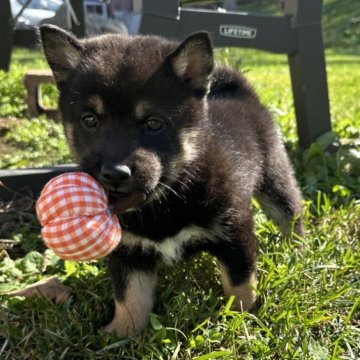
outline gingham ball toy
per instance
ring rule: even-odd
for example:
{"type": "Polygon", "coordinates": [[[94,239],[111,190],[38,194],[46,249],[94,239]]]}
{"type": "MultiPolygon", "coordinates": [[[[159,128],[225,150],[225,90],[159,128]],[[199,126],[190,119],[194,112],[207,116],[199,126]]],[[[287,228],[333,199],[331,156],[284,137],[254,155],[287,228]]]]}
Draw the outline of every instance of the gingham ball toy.
{"type": "Polygon", "coordinates": [[[105,192],[101,185],[86,173],[76,172],[61,174],[49,181],[44,188],[36,204],[36,211],[42,227],[41,235],[47,247],[51,249],[61,258],[75,260],[92,260],[101,258],[107,255],[119,244],[121,237],[121,229],[117,216],[109,211],[105,192]]]}

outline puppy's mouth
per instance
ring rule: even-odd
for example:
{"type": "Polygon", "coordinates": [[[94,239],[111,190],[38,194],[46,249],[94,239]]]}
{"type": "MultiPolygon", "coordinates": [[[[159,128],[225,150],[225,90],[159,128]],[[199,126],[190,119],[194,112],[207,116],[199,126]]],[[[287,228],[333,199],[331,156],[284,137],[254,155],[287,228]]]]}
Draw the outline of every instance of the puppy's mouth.
{"type": "Polygon", "coordinates": [[[138,205],[146,200],[146,195],[144,192],[124,193],[119,192],[115,191],[110,191],[108,194],[109,204],[110,208],[115,214],[119,215],[124,212],[129,211],[137,207],[138,205]]]}

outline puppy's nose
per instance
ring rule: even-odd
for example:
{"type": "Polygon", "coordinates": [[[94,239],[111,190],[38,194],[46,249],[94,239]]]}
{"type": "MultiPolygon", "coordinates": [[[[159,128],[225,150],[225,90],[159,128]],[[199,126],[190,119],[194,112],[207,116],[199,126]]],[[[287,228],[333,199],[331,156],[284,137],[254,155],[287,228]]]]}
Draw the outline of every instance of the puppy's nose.
{"type": "Polygon", "coordinates": [[[124,191],[124,186],[128,181],[132,175],[131,169],[126,165],[109,163],[104,163],[101,168],[100,177],[101,182],[110,190],[114,191],[124,191]]]}

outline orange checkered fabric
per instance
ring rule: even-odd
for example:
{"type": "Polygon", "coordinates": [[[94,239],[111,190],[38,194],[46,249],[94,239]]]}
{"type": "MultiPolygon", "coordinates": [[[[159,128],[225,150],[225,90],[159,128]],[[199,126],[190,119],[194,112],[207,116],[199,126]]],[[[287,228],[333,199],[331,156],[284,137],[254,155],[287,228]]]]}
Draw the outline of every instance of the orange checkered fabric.
{"type": "Polygon", "coordinates": [[[61,174],[49,181],[44,188],[36,204],[36,211],[40,222],[43,227],[41,233],[45,244],[55,252],[60,258],[75,260],[91,260],[103,257],[110,253],[120,243],[121,231],[119,221],[115,214],[111,214],[108,208],[106,195],[103,188],[89,174],[79,172],[61,174]]]}

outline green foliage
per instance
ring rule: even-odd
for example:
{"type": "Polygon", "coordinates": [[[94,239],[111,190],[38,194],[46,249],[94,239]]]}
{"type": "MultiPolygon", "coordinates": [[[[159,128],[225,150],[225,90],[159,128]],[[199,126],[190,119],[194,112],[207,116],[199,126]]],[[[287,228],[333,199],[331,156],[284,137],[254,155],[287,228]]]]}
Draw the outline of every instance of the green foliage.
{"type": "MultiPolygon", "coordinates": [[[[0,70],[0,118],[9,118],[4,120],[5,132],[0,127],[0,149],[2,153],[0,157],[0,168],[17,168],[33,166],[39,166],[70,162],[72,160],[70,154],[63,132],[62,125],[56,123],[43,117],[30,120],[26,119],[26,112],[27,106],[25,100],[26,92],[23,83],[23,78],[28,69],[40,69],[47,68],[46,62],[42,54],[38,51],[20,50],[14,51],[10,71],[6,72],[0,70]],[[5,127],[8,123],[11,131],[5,127]],[[22,119],[22,121],[14,121],[18,119],[22,119]]],[[[58,92],[55,86],[50,84],[46,84],[41,87],[42,100],[42,105],[47,108],[56,107],[58,99],[58,92]]]]}
{"type": "Polygon", "coordinates": [[[7,256],[5,256],[0,263],[0,294],[10,291],[27,284],[31,284],[39,280],[46,274],[50,274],[55,271],[59,271],[59,267],[61,267],[60,260],[51,250],[48,249],[42,254],[36,251],[31,251],[21,258],[14,260],[7,256]]]}
{"type": "Polygon", "coordinates": [[[74,291],[65,305],[56,305],[44,299],[28,300],[17,298],[2,297],[0,321],[0,331],[6,340],[5,352],[13,359],[44,358],[61,358],[65,351],[66,358],[105,359],[129,358],[140,359],[237,359],[241,358],[248,359],[357,359],[360,355],[360,334],[358,330],[360,295],[360,285],[358,275],[360,269],[359,244],[360,204],[354,200],[335,208],[330,197],[321,192],[305,211],[307,238],[291,242],[285,242],[261,211],[256,212],[257,232],[259,240],[259,281],[258,294],[262,304],[256,314],[242,313],[231,310],[232,299],[225,301],[222,296],[219,275],[212,257],[203,255],[173,268],[162,266],[159,270],[160,282],[158,286],[156,303],[147,329],[141,336],[128,339],[118,339],[113,335],[106,334],[100,330],[111,318],[110,310],[112,302],[111,289],[104,262],[88,262],[52,261],[46,268],[40,253],[30,254],[25,258],[15,261],[16,266],[8,265],[9,259],[2,263],[1,274],[6,273],[5,283],[18,285],[22,275],[30,282],[55,272],[74,291]]]}
{"type": "MultiPolygon", "coordinates": [[[[25,99],[26,93],[23,81],[24,76],[27,70],[32,69],[40,69],[48,67],[42,54],[38,51],[20,50],[16,50],[13,55],[10,70],[8,73],[0,69],[0,117],[13,117],[22,118],[26,116],[26,104],[25,99]]],[[[53,90],[46,88],[44,92],[44,96],[53,96],[53,90]]]]}
{"type": "Polygon", "coordinates": [[[26,109],[26,105],[24,101],[25,91],[22,81],[24,73],[23,69],[16,69],[11,72],[11,76],[7,73],[1,70],[0,71],[0,92],[1,96],[0,105],[0,116],[6,117],[7,116],[24,117],[26,109]]]}
{"type": "Polygon", "coordinates": [[[43,84],[40,89],[41,93],[41,101],[44,108],[57,108],[58,104],[58,95],[59,95],[57,87],[53,84],[43,84]]]}
{"type": "MultiPolygon", "coordinates": [[[[161,265],[155,304],[147,330],[137,338],[117,339],[115,335],[105,333],[100,329],[111,320],[112,299],[111,284],[106,271],[105,261],[75,262],[61,260],[49,250],[45,250],[35,225],[30,228],[20,228],[9,237],[18,241],[13,252],[0,252],[0,292],[16,289],[55,274],[74,290],[65,305],[57,305],[43,298],[29,299],[0,295],[0,358],[9,359],[142,359],[356,359],[360,358],[360,201],[360,119],[359,86],[360,80],[359,55],[340,55],[337,51],[343,47],[355,54],[358,50],[356,25],[347,21],[359,15],[355,0],[338,1],[325,0],[324,19],[326,43],[337,46],[326,53],[333,133],[326,134],[303,153],[298,150],[295,117],[286,57],[249,50],[221,49],[216,52],[217,59],[245,72],[278,124],[295,167],[297,176],[306,199],[304,207],[306,237],[286,241],[254,201],[254,209],[259,250],[258,266],[260,307],[255,314],[242,313],[231,310],[232,299],[224,300],[215,259],[205,254],[171,268],[161,265]],[[350,29],[348,39],[342,35],[350,29]]],[[[15,153],[0,156],[0,167],[13,167],[69,161],[69,155],[60,125],[44,119],[24,120],[14,125],[0,140],[15,149],[15,153]]],[[[10,74],[0,73],[0,116],[26,117],[21,80],[27,68],[45,67],[44,61],[37,52],[16,51],[10,74]]],[[[56,89],[49,87],[43,91],[46,107],[56,104],[56,89]]],[[[273,12],[272,2],[268,2],[268,11],[273,12]]]]}
{"type": "Polygon", "coordinates": [[[69,149],[65,139],[62,126],[43,117],[30,120],[25,119],[17,123],[14,128],[5,135],[4,140],[7,144],[10,144],[18,149],[15,154],[11,153],[5,154],[0,158],[0,167],[5,168],[16,168],[35,165],[39,166],[51,164],[51,162],[60,163],[65,163],[71,161],[69,149]]]}
{"type": "Polygon", "coordinates": [[[322,191],[334,197],[338,202],[342,203],[345,197],[345,201],[351,196],[359,196],[360,172],[360,152],[353,146],[341,146],[332,153],[324,150],[318,143],[314,143],[309,149],[305,151],[297,165],[297,172],[299,181],[301,181],[304,194],[313,199],[317,191],[322,191]]]}
{"type": "Polygon", "coordinates": [[[360,54],[360,11],[359,2],[356,0],[347,0],[339,2],[338,0],[325,0],[325,4],[323,12],[324,35],[324,39],[326,47],[332,47],[344,53],[360,54]]]}

